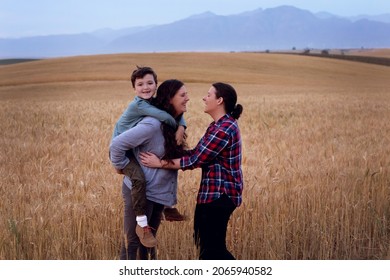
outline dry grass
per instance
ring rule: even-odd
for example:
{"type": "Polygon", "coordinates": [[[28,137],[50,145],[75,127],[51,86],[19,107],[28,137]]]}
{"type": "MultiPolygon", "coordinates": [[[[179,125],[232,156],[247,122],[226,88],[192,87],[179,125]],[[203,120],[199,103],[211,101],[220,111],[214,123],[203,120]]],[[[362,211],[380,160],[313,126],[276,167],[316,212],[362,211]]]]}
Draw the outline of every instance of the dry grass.
{"type": "MultiPolygon", "coordinates": [[[[160,80],[175,77],[185,81],[191,97],[187,119],[190,145],[194,145],[211,120],[203,111],[201,98],[214,80],[231,82],[239,92],[239,101],[244,107],[244,113],[239,122],[244,144],[243,167],[245,183],[244,204],[233,213],[228,232],[228,246],[238,259],[390,259],[390,123],[389,67],[317,58],[259,54],[132,54],[54,59],[0,67],[0,148],[0,198],[0,259],[116,259],[120,245],[122,221],[121,177],[114,173],[108,161],[108,147],[114,123],[133,95],[126,80],[134,65],[150,65],[158,71],[160,80]]],[[[159,231],[159,259],[196,259],[197,253],[192,242],[192,218],[200,172],[196,171],[179,172],[179,209],[190,217],[189,221],[178,223],[163,223],[159,231]]]]}
{"type": "Polygon", "coordinates": [[[352,50],[347,53],[349,53],[355,55],[369,56],[378,57],[385,57],[390,58],[390,49],[360,49],[356,50],[352,50]]]}

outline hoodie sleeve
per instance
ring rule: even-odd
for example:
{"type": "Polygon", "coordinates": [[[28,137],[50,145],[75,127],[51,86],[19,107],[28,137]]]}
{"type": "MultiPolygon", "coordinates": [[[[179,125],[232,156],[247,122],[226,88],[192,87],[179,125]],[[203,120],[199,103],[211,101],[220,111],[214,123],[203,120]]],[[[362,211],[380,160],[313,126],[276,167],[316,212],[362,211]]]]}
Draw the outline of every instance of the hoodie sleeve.
{"type": "Polygon", "coordinates": [[[176,129],[177,125],[176,121],[170,114],[163,110],[161,110],[156,107],[152,105],[147,101],[140,98],[139,98],[136,103],[138,114],[141,116],[150,116],[155,118],[162,122],[167,124],[172,127],[176,129]]]}
{"type": "Polygon", "coordinates": [[[149,140],[153,135],[155,133],[156,127],[150,119],[145,118],[134,127],[128,130],[117,136],[111,141],[110,150],[110,159],[113,166],[117,169],[122,169],[129,163],[129,159],[126,156],[126,151],[130,150],[143,144],[149,141],[149,140]]]}

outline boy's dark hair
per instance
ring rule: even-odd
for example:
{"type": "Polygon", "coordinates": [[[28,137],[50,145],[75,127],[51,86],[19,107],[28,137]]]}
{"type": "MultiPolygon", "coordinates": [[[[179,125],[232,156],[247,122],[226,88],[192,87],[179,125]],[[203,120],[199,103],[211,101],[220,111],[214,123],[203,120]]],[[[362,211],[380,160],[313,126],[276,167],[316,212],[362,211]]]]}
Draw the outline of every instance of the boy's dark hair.
{"type": "Polygon", "coordinates": [[[145,75],[149,74],[153,75],[156,84],[156,86],[158,82],[157,79],[157,75],[154,70],[150,67],[143,67],[137,66],[137,67],[132,73],[131,78],[131,82],[134,89],[135,85],[135,80],[140,78],[142,79],[145,75]]]}

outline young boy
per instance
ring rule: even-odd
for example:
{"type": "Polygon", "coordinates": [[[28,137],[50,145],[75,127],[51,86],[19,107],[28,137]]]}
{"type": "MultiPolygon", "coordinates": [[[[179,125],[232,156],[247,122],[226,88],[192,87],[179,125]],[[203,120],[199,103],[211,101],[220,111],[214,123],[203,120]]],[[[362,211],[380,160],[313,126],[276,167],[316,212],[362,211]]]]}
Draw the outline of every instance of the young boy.
{"type": "MultiPolygon", "coordinates": [[[[115,126],[112,138],[135,126],[145,116],[151,116],[177,129],[176,134],[176,141],[180,144],[183,140],[186,123],[182,117],[178,125],[173,117],[168,113],[153,106],[148,102],[155,94],[157,87],[157,76],[153,69],[149,67],[138,67],[134,70],[131,77],[132,86],[135,91],[136,96],[117,122],[115,126]]],[[[128,151],[127,156],[130,162],[120,172],[129,177],[132,183],[132,196],[133,206],[136,217],[137,224],[136,231],[141,243],[146,247],[156,247],[157,241],[153,235],[147,221],[146,212],[146,181],[142,170],[140,166],[131,151],[128,151]]],[[[175,208],[166,207],[164,214],[166,220],[175,221],[180,221],[185,219],[175,208]]]]}

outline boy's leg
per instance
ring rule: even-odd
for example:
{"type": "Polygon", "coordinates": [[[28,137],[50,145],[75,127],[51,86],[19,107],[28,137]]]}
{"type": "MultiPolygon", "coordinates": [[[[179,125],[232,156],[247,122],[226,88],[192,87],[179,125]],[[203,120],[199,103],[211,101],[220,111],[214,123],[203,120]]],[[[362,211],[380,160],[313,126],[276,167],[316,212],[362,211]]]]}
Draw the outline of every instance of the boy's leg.
{"type": "Polygon", "coordinates": [[[186,220],[186,216],[180,213],[177,208],[173,207],[165,206],[163,213],[164,215],[164,219],[167,221],[182,221],[186,220]]]}
{"type": "Polygon", "coordinates": [[[129,164],[122,170],[125,175],[130,178],[132,183],[131,196],[133,208],[136,218],[137,225],[135,231],[139,238],[141,243],[146,247],[152,248],[157,245],[157,240],[153,235],[151,229],[148,225],[148,222],[146,214],[146,182],[143,171],[131,151],[125,154],[130,160],[129,164]]]}
{"type": "MultiPolygon", "coordinates": [[[[160,204],[151,201],[147,201],[147,212],[146,212],[150,226],[152,229],[152,233],[155,238],[159,227],[160,226],[162,213],[164,206],[160,204]]],[[[153,259],[153,260],[157,259],[157,254],[156,249],[155,247],[151,248],[146,248],[143,246],[141,246],[139,251],[140,255],[140,259],[153,259]]]]}
{"type": "Polygon", "coordinates": [[[130,160],[130,162],[123,170],[124,175],[128,176],[132,183],[132,188],[131,195],[132,193],[133,206],[136,216],[146,215],[146,182],[144,174],[138,162],[135,158],[132,153],[126,153],[130,160]]]}

